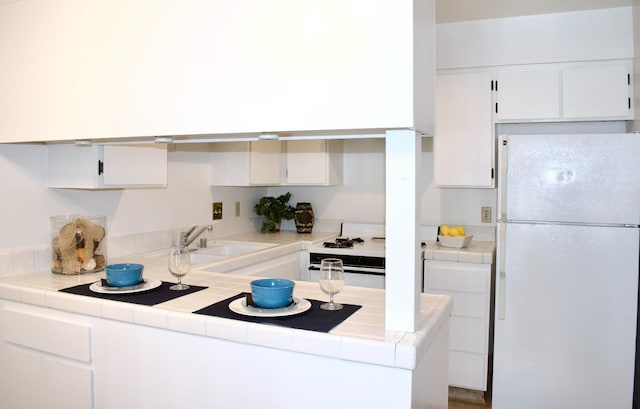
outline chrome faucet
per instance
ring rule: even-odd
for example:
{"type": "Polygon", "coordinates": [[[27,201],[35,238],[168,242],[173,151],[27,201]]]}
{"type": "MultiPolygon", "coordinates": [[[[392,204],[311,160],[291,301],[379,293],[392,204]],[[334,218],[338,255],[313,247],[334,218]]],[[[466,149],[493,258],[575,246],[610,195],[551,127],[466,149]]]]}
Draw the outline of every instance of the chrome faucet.
{"type": "MultiPolygon", "coordinates": [[[[194,232],[198,226],[195,226],[185,232],[180,232],[180,241],[181,245],[187,247],[194,241],[207,229],[210,233],[213,229],[213,226],[211,225],[201,227],[195,234],[194,232]]],[[[206,247],[206,243],[205,245],[200,247],[206,247]]]]}

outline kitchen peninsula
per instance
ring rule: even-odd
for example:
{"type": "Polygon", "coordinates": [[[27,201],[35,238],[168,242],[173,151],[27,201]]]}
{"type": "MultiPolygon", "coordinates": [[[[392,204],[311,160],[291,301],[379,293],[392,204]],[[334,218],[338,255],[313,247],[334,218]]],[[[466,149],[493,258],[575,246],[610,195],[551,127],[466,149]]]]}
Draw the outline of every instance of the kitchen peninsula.
{"type": "MultiPolygon", "coordinates": [[[[307,408],[345,407],[402,408],[447,406],[447,369],[448,321],[452,303],[449,296],[421,294],[420,326],[416,332],[387,331],[384,324],[384,290],[348,287],[336,297],[340,302],[363,306],[328,333],[295,329],[196,314],[191,312],[246,291],[253,277],[207,271],[196,267],[185,277],[184,283],[207,288],[152,306],[147,306],[64,293],[57,290],[97,281],[104,273],[70,276],[56,275],[43,271],[6,277],[0,280],[0,332],[2,339],[0,355],[7,364],[0,375],[0,402],[2,407],[97,408],[141,408],[152,407],[227,408],[235,405],[273,407],[294,403],[307,408]]],[[[144,278],[171,281],[164,257],[152,257],[145,254],[117,261],[138,261],[145,265],[144,278]]],[[[289,240],[255,253],[230,259],[238,263],[273,252],[288,252],[303,248],[308,242],[289,240]]],[[[296,282],[294,296],[314,300],[326,300],[317,283],[296,282]]]]}

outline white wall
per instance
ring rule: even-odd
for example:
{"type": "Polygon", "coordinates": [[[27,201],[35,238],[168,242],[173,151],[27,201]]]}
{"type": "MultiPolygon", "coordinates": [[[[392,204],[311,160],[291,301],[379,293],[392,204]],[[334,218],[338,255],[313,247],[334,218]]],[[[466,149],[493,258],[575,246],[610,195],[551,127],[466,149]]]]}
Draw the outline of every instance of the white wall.
{"type": "MultiPolygon", "coordinates": [[[[209,186],[209,158],[204,146],[179,147],[191,150],[169,152],[168,187],[148,189],[84,190],[50,189],[46,188],[46,147],[42,145],[0,145],[0,190],[3,198],[0,202],[0,252],[20,248],[49,246],[50,237],[49,218],[55,215],[73,213],[108,216],[108,236],[121,236],[211,223],[211,202],[222,201],[224,205],[223,221],[214,223],[214,235],[231,231],[223,225],[229,225],[255,217],[253,207],[260,197],[266,194],[275,195],[288,191],[292,192],[291,204],[301,201],[311,201],[316,218],[345,220],[352,222],[384,223],[385,206],[384,167],[384,139],[345,140],[344,185],[334,187],[214,188],[209,186]],[[241,201],[241,218],[234,218],[234,201],[241,201]]],[[[423,191],[422,224],[452,223],[470,225],[479,225],[480,206],[495,206],[495,189],[433,189],[433,156],[431,139],[423,139],[423,191]]],[[[290,221],[284,228],[294,229],[290,221]]]]}
{"type": "MultiPolygon", "coordinates": [[[[0,190],[3,198],[0,202],[0,252],[15,249],[48,246],[50,239],[49,221],[51,216],[69,213],[107,216],[107,236],[124,236],[139,233],[174,229],[192,225],[212,224],[212,201],[222,201],[226,205],[223,210],[223,220],[214,222],[214,237],[229,229],[224,227],[254,216],[253,205],[265,192],[264,188],[231,189],[210,187],[209,155],[205,152],[195,150],[190,152],[180,151],[169,152],[168,188],[93,190],[50,189],[46,187],[47,154],[45,145],[0,145],[0,190]],[[233,205],[235,201],[241,201],[241,218],[235,218],[233,205]]],[[[198,149],[195,145],[186,149],[198,149]]]]}
{"type": "MultiPolygon", "coordinates": [[[[384,139],[355,139],[344,141],[344,181],[342,186],[320,187],[281,187],[269,189],[269,195],[278,195],[288,191],[292,193],[291,203],[302,202],[311,202],[316,217],[330,219],[339,219],[351,222],[376,223],[385,223],[385,146],[384,139]]],[[[423,175],[422,204],[422,225],[436,225],[441,223],[471,225],[480,225],[480,206],[491,206],[495,212],[496,196],[496,189],[434,189],[433,184],[433,149],[432,138],[424,138],[422,160],[423,175]]],[[[495,226],[494,223],[484,226],[495,226]]]]}

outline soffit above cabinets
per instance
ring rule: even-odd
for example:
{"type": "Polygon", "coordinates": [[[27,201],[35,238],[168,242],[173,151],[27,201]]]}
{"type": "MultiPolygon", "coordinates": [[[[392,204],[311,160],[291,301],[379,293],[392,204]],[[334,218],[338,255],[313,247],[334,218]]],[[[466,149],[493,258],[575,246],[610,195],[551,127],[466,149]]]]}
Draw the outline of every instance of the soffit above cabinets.
{"type": "Polygon", "coordinates": [[[553,0],[541,0],[537,1],[523,0],[436,0],[436,23],[444,23],[484,19],[555,13],[584,10],[621,7],[636,5],[640,5],[640,0],[567,0],[560,2],[553,0]]]}

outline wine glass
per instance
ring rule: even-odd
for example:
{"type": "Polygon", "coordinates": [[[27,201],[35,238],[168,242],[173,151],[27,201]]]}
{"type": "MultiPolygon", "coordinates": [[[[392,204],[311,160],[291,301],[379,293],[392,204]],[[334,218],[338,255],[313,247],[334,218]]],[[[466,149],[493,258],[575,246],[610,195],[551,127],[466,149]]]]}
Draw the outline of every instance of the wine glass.
{"type": "Polygon", "coordinates": [[[340,292],[344,286],[343,265],[342,260],[335,258],[322,259],[320,271],[320,287],[330,298],[329,302],[320,305],[320,308],[326,310],[339,310],[344,307],[340,304],[334,303],[333,299],[334,295],[340,292]]]}
{"type": "Polygon", "coordinates": [[[174,276],[178,278],[178,283],[168,288],[171,290],[185,290],[191,287],[181,283],[182,277],[188,273],[190,269],[190,256],[188,247],[177,245],[171,247],[169,254],[168,265],[170,273],[174,276]]]}

